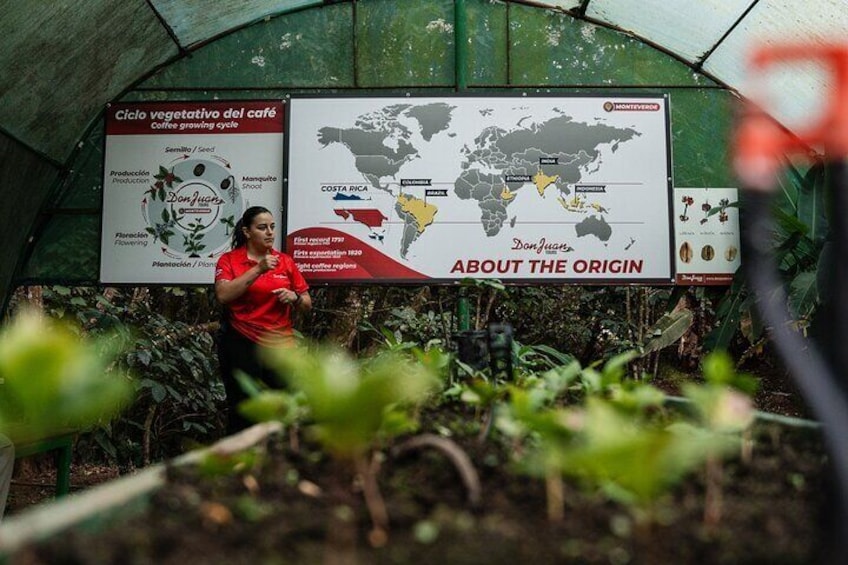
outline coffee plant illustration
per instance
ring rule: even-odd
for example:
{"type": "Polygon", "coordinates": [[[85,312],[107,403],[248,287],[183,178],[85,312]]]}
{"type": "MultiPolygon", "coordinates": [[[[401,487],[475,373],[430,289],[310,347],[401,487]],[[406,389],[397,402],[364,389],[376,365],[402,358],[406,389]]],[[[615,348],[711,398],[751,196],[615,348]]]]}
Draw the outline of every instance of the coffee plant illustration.
{"type": "Polygon", "coordinates": [[[149,195],[151,200],[155,200],[158,198],[164,202],[166,198],[166,188],[173,188],[174,183],[182,183],[183,179],[175,175],[173,168],[168,169],[160,165],[158,173],[154,175],[155,183],[144,193],[149,195]]]}
{"type": "Polygon", "coordinates": [[[152,227],[148,226],[144,230],[153,235],[154,241],[160,240],[167,246],[171,237],[175,235],[174,229],[180,219],[182,219],[175,214],[170,214],[167,209],[163,209],[161,213],[162,222],[158,222],[152,227]]]}
{"type": "Polygon", "coordinates": [[[200,252],[207,247],[202,242],[203,238],[203,234],[200,233],[204,228],[203,224],[198,220],[198,221],[188,223],[189,232],[186,236],[185,234],[183,243],[186,252],[190,253],[190,257],[198,257],[200,252]]]}
{"type": "Polygon", "coordinates": [[[225,235],[228,236],[230,235],[230,230],[233,230],[235,227],[235,219],[233,215],[232,215],[219,219],[221,223],[225,225],[226,229],[225,235]]]}

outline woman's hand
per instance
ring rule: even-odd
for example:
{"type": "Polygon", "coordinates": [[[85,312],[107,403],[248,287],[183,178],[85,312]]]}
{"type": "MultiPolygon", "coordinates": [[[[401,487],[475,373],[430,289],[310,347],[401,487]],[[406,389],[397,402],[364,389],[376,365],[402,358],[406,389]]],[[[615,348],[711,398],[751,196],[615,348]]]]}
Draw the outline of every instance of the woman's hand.
{"type": "Polygon", "coordinates": [[[260,270],[262,273],[273,270],[277,267],[279,263],[279,259],[276,255],[269,253],[264,256],[258,263],[260,270]]]}
{"type": "Polygon", "coordinates": [[[298,300],[298,293],[293,290],[284,288],[280,288],[272,291],[272,293],[276,295],[279,302],[286,304],[292,304],[298,300]]]}
{"type": "Polygon", "coordinates": [[[287,304],[302,311],[309,311],[312,307],[311,297],[308,292],[298,293],[292,289],[280,288],[271,292],[277,296],[279,302],[283,304],[287,304]]]}

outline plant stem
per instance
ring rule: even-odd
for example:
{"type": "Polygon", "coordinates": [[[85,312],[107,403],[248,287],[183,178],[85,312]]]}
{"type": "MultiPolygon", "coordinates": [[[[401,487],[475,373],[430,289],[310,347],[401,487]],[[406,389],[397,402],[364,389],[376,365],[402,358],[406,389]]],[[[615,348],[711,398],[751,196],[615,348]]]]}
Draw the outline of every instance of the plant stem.
{"type": "Polygon", "coordinates": [[[549,469],[546,475],[545,482],[546,486],[547,508],[548,518],[550,522],[558,523],[564,520],[564,493],[562,477],[556,470],[549,469]]]}
{"type": "Polygon", "coordinates": [[[491,311],[493,307],[495,301],[497,297],[497,292],[495,289],[491,289],[488,298],[485,310],[483,321],[484,324],[488,324],[488,322],[491,316],[491,311]]]}
{"type": "Polygon", "coordinates": [[[477,439],[478,443],[483,444],[486,440],[491,430],[492,425],[494,420],[494,409],[490,406],[487,410],[484,415],[484,419],[482,424],[480,432],[477,439]]]}
{"type": "Polygon", "coordinates": [[[479,290],[477,296],[476,305],[475,326],[475,330],[479,330],[482,329],[480,324],[481,314],[481,310],[482,298],[483,290],[479,290]]]}
{"type": "Polygon", "coordinates": [[[741,451],[740,456],[743,464],[750,465],[753,458],[753,451],[754,441],[752,436],[752,432],[750,426],[742,432],[741,451]]]}
{"type": "Polygon", "coordinates": [[[705,504],[703,521],[705,526],[710,529],[715,528],[719,523],[721,519],[722,509],[722,491],[721,484],[723,473],[723,468],[721,459],[712,455],[707,458],[706,465],[706,481],[705,504]]]}
{"type": "Polygon", "coordinates": [[[425,447],[432,447],[442,452],[453,464],[457,470],[467,490],[469,503],[473,508],[479,505],[482,495],[482,490],[478,473],[467,453],[455,442],[449,439],[432,434],[424,434],[411,438],[395,448],[392,452],[393,456],[398,456],[409,450],[425,447]]]}
{"type": "Polygon", "coordinates": [[[362,478],[363,494],[372,523],[372,530],[369,535],[369,540],[373,547],[382,547],[388,540],[388,532],[389,522],[387,510],[376,479],[379,464],[374,458],[373,465],[368,462],[365,454],[361,453],[354,457],[355,470],[362,478]]]}
{"type": "Polygon", "coordinates": [[[289,439],[290,449],[295,453],[299,453],[300,449],[299,434],[299,427],[297,424],[293,424],[289,429],[289,439]]]}
{"type": "Polygon", "coordinates": [[[143,427],[143,463],[145,467],[150,465],[151,459],[150,455],[151,451],[151,444],[152,428],[157,406],[156,404],[152,404],[149,408],[143,427]]]}

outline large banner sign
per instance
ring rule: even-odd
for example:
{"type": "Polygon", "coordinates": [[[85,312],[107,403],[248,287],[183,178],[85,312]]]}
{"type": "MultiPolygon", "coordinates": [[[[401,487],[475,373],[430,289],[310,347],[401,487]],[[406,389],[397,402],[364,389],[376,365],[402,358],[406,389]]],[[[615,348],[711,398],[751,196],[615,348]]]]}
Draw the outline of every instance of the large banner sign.
{"type": "Polygon", "coordinates": [[[100,280],[105,283],[211,284],[217,257],[229,248],[233,227],[248,206],[261,205],[279,215],[282,196],[284,106],[281,101],[212,101],[206,102],[134,103],[112,105],[107,109],[103,191],[100,280]]]}
{"type": "Polygon", "coordinates": [[[287,249],[308,279],[314,282],[454,281],[469,277],[521,281],[673,283],[671,185],[667,97],[603,97],[295,98],[289,101],[287,148],[287,249]]]}

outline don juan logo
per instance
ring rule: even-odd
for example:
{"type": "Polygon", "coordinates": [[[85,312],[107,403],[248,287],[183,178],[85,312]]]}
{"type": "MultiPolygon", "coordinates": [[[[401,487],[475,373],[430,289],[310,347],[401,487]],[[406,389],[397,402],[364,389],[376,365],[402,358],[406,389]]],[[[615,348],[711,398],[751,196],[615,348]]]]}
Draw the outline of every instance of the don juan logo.
{"type": "Polygon", "coordinates": [[[573,251],[573,248],[566,242],[549,241],[545,237],[541,237],[538,241],[525,241],[519,238],[513,238],[513,244],[510,250],[531,251],[538,255],[543,253],[550,254],[573,251]]]}

